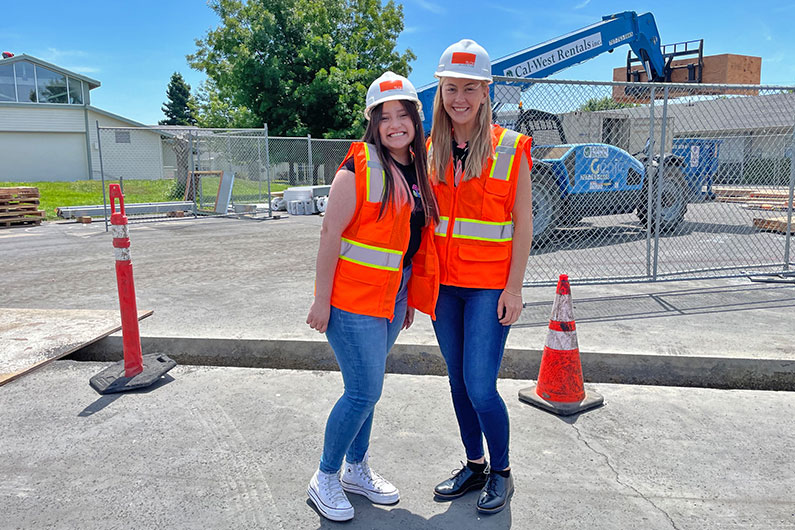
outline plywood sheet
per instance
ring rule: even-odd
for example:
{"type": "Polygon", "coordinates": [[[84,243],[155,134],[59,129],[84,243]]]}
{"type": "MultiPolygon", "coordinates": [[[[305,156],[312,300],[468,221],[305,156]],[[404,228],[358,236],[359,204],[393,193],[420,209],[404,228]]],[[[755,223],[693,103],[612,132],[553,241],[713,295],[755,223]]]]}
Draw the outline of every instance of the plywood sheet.
{"type": "MultiPolygon", "coordinates": [[[[0,308],[0,386],[34,369],[70,354],[84,346],[109,335],[121,329],[120,313],[116,310],[79,310],[0,308]]],[[[154,311],[138,311],[139,320],[150,316],[154,311]]]]}

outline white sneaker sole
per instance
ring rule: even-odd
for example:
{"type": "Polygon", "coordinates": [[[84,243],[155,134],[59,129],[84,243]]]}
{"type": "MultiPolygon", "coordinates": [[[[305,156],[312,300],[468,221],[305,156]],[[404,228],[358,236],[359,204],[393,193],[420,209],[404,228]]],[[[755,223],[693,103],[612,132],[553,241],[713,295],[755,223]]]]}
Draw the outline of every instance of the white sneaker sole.
{"type": "Polygon", "coordinates": [[[339,522],[351,520],[354,516],[354,511],[353,507],[346,510],[341,510],[332,508],[323,504],[316,492],[311,487],[307,487],[307,495],[321,514],[326,518],[330,520],[339,522]]]}
{"type": "Polygon", "coordinates": [[[342,489],[346,492],[361,495],[367,497],[372,502],[378,504],[390,505],[399,502],[399,491],[389,494],[378,493],[371,490],[366,489],[354,484],[348,483],[343,480],[341,480],[342,489]]]}

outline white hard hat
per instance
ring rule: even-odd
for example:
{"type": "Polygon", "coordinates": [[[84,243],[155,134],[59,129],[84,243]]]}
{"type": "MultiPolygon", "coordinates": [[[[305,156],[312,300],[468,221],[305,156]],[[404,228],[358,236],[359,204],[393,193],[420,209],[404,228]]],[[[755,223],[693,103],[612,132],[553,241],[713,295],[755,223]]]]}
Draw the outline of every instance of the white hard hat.
{"type": "Polygon", "coordinates": [[[439,61],[435,75],[436,78],[449,77],[482,80],[491,83],[492,79],[490,59],[486,50],[471,39],[464,39],[448,47],[443,53],[439,61]]]}
{"type": "Polygon", "coordinates": [[[369,121],[371,110],[376,106],[387,101],[396,100],[407,100],[415,102],[421,113],[421,104],[415,88],[411,82],[405,77],[390,71],[387,71],[374,81],[370,86],[367,93],[366,100],[365,116],[369,121]]]}

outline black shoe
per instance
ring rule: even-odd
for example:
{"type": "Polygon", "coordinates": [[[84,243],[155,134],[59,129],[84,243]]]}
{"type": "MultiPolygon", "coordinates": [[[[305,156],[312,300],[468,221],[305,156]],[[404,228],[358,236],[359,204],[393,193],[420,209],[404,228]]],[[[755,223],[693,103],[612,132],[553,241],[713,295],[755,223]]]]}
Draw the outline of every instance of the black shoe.
{"type": "Polygon", "coordinates": [[[513,493],[514,493],[514,485],[512,475],[505,477],[493,472],[489,476],[488,480],[480,495],[477,504],[477,510],[481,513],[496,513],[504,509],[513,493]]]}
{"type": "Polygon", "coordinates": [[[454,472],[453,476],[437,485],[434,489],[435,495],[443,499],[452,499],[457,498],[474,489],[481,488],[485,485],[488,479],[489,475],[487,471],[479,472],[472,471],[465,463],[463,468],[454,472]]]}

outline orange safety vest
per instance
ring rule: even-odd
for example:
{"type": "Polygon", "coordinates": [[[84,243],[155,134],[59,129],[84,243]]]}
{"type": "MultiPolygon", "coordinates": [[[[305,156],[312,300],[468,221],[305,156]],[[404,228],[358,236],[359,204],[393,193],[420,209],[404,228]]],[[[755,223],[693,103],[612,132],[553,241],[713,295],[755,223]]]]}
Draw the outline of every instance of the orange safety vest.
{"type": "MultiPolygon", "coordinates": [[[[392,201],[387,204],[382,217],[378,219],[386,177],[375,145],[355,141],[351,146],[343,161],[353,157],[355,170],[356,210],[353,218],[342,234],[340,253],[334,276],[331,298],[331,305],[346,311],[378,317],[394,318],[395,299],[402,279],[402,262],[410,240],[410,220],[411,210],[408,202],[396,207],[392,201]]],[[[424,253],[420,259],[415,255],[411,278],[409,282],[409,304],[431,315],[438,295],[438,267],[431,227],[425,227],[420,248],[424,253]]]]}
{"type": "Polygon", "coordinates": [[[492,143],[495,156],[487,162],[480,176],[466,181],[462,180],[455,186],[452,160],[448,163],[444,182],[436,182],[433,187],[440,211],[440,224],[435,228],[436,242],[440,265],[440,284],[472,288],[503,289],[506,285],[511,264],[513,227],[512,215],[516,194],[521,157],[524,152],[531,167],[531,138],[511,130],[494,125],[492,129],[492,143]]]}

